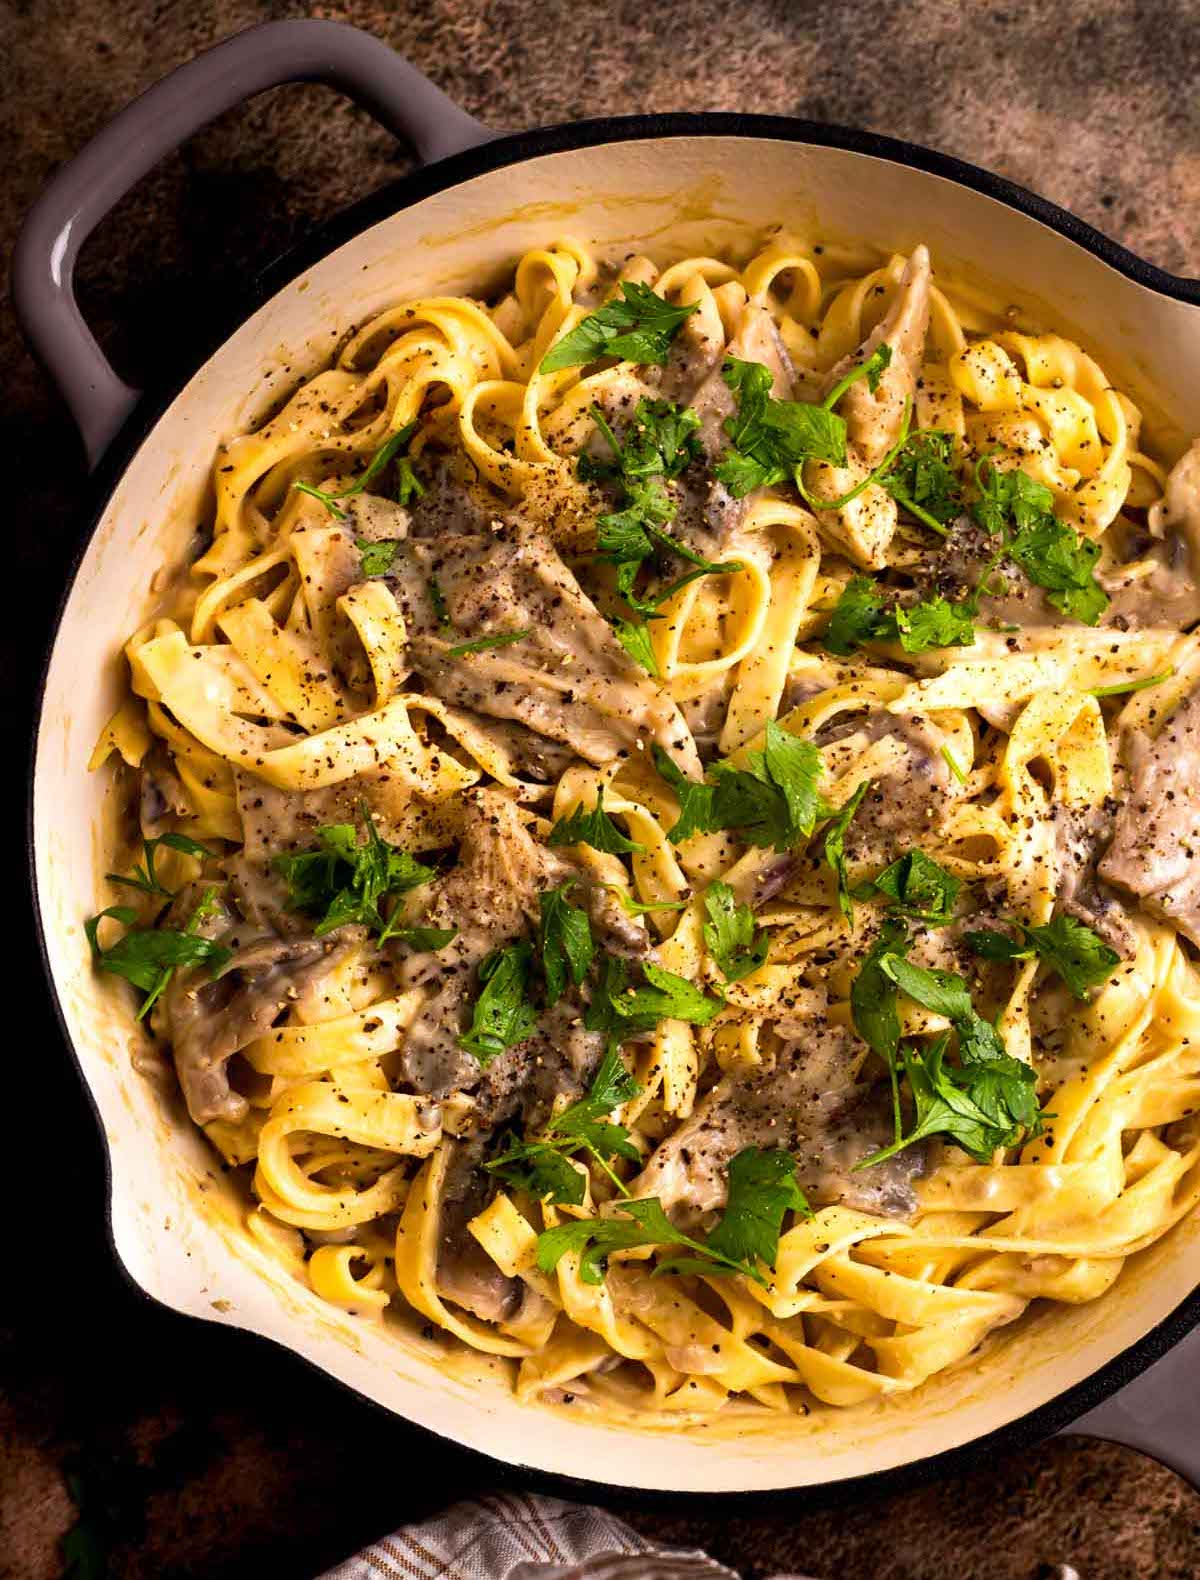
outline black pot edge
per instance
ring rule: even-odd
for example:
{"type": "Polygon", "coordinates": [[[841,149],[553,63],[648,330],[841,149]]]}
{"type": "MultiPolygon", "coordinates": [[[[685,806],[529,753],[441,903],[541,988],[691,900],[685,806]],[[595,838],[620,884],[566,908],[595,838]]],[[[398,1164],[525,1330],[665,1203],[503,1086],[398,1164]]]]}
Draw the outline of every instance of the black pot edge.
{"type": "MultiPolygon", "coordinates": [[[[410,173],[328,220],[260,273],[225,332],[206,347],[201,366],[258,307],[339,246],[390,215],[481,174],[544,155],[613,142],[706,135],[774,139],[838,148],[909,166],[952,180],[1049,226],[1135,282],[1169,298],[1200,306],[1200,281],[1176,277],[1152,265],[1064,209],[1010,181],[938,151],[868,132],[784,117],[718,113],[677,113],[599,119],[505,135],[410,173]]],[[[910,1463],[844,1480],[752,1492],[698,1493],[624,1488],[500,1461],[448,1438],[504,1481],[516,1475],[558,1495],[661,1509],[673,1502],[718,1496],[724,1508],[754,1512],[778,1507],[779,1498],[804,1499],[813,1507],[835,1507],[855,1499],[893,1495],[936,1481],[950,1472],[979,1468],[989,1457],[1030,1447],[1070,1424],[1145,1371],[1200,1322],[1199,1287],[1162,1322],[1088,1378],[1025,1415],[974,1441],[910,1463]]],[[[36,944],[60,1031],[98,1129],[104,1170],[106,1234],[120,1275],[144,1302],[186,1317],[227,1327],[215,1319],[178,1311],[137,1284],[117,1251],[112,1220],[112,1163],[101,1117],[73,1044],[50,965],[38,893],[34,839],[34,776],[49,667],[69,598],[85,555],[120,478],[169,405],[195,375],[194,367],[144,396],[91,479],[85,529],[72,556],[44,648],[37,684],[27,775],[26,837],[36,944]]],[[[251,1340],[279,1349],[391,1419],[397,1414],[276,1339],[240,1328],[251,1340]]],[[[437,1428],[399,1418],[441,1437],[437,1428]]]]}

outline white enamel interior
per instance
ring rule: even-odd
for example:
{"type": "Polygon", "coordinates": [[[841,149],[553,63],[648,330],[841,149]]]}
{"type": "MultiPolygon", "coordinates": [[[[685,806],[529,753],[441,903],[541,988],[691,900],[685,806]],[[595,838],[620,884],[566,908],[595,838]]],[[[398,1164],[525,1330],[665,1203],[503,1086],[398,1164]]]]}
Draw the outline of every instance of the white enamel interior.
{"type": "Polygon", "coordinates": [[[268,1262],[246,1238],[213,1157],[171,1098],[131,1066],[137,1037],[122,986],[104,985],[90,972],[81,920],[111,900],[100,877],[107,776],[87,774],[88,755],[122,688],[121,643],[154,607],[154,573],[178,560],[203,511],[215,441],[251,425],[284,384],[317,366],[345,327],[406,296],[485,288],[505,276],[522,251],[566,232],[615,255],[638,248],[661,258],[720,248],[768,225],[905,249],[925,239],[940,267],[980,269],[1019,302],[1039,302],[1103,356],[1109,371],[1185,433],[1200,432],[1200,311],[1139,286],[1043,225],[944,179],[860,154],[777,141],[718,136],[619,143],[550,155],[481,176],[400,212],[350,241],[263,306],[192,379],[145,440],[116,489],[73,587],[50,665],[35,776],[36,869],[50,964],[78,1058],[102,1120],[112,1161],[112,1218],[117,1250],[134,1281],[169,1307],[266,1334],[396,1413],[505,1461],[636,1488],[750,1490],[826,1482],[897,1466],[976,1439],[1053,1398],[1132,1345],[1187,1297],[1200,1276],[1200,1221],[1190,1221],[1132,1262],[1110,1295],[1090,1306],[1042,1310],[971,1363],[875,1410],[817,1413],[804,1420],[723,1415],[704,1428],[672,1432],[601,1423],[568,1410],[518,1406],[491,1377],[447,1377],[422,1354],[419,1342],[329,1309],[268,1262]]]}

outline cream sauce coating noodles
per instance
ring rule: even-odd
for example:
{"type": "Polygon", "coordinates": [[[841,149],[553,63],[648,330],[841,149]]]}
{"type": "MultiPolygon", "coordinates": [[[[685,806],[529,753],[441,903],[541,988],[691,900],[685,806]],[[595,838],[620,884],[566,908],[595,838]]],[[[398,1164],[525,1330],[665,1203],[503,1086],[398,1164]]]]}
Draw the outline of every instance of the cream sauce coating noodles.
{"type": "Polygon", "coordinates": [[[1070,339],[965,305],[937,285],[926,250],[876,259],[777,237],[747,258],[601,261],[572,239],[525,254],[499,300],[422,297],[367,322],[262,426],[219,447],[212,533],[174,604],[126,644],[131,686],[92,763],[114,762],[130,816],[114,865],[145,864],[96,929],[97,965],[152,999],[145,1022],[170,1049],[192,1117],[244,1181],[250,1231],[321,1297],[369,1322],[408,1317],[505,1363],[518,1396],[632,1406],[682,1423],[728,1405],[785,1412],[857,1404],[918,1387],[1039,1301],[1089,1302],[1196,1204],[1200,1183],[1200,638],[1200,449],[1166,465],[1141,449],[1139,410],[1070,339]]]}

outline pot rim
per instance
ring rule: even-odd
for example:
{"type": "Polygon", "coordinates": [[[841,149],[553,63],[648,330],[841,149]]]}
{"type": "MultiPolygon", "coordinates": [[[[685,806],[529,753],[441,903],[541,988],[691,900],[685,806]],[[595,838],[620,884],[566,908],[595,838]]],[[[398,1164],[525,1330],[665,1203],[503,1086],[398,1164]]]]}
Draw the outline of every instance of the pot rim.
{"type": "MultiPolygon", "coordinates": [[[[111,1151],[96,1101],[76,1050],[50,962],[38,882],[35,836],[35,784],[49,670],[70,598],[89,549],[121,476],[171,404],[241,324],[306,270],[365,230],[426,198],[481,175],[546,155],[612,143],[704,136],[786,141],[845,151],[901,165],[953,181],[1045,225],[1095,256],[1132,282],[1169,299],[1200,307],[1200,280],[1175,276],[1145,260],[1068,211],[1009,180],[948,154],[881,134],[798,118],[730,112],[676,112],[590,119],[502,135],[404,175],[317,225],[303,240],[268,264],[230,304],[228,319],[198,345],[196,365],[174,370],[145,392],[89,480],[80,535],[71,550],[61,591],[45,639],[35,685],[33,721],[28,759],[25,834],[36,945],[58,1027],[99,1134],[105,1193],[104,1230],[121,1279],[144,1301],[181,1319],[216,1322],[202,1312],[183,1311],[151,1293],[132,1276],[117,1249],[113,1219],[113,1171],[111,1151]]],[[[518,1474],[552,1493],[594,1501],[617,1500],[650,1508],[718,1496],[730,1510],[762,1511],[770,1500],[805,1497],[811,1506],[834,1507],[863,1496],[891,1495],[939,1480],[952,1471],[978,1468],[997,1451],[1009,1453],[1033,1446],[1066,1427],[1139,1376],[1200,1324],[1200,1286],[1157,1325],[1080,1382],[1012,1421],[961,1445],[864,1475],[762,1491],[683,1492],[598,1482],[500,1460],[451,1438],[457,1449],[506,1475],[518,1474]]],[[[218,1324],[284,1353],[393,1420],[398,1413],[271,1335],[230,1323],[218,1324]]],[[[398,1416],[407,1425],[442,1436],[437,1427],[398,1416]]]]}

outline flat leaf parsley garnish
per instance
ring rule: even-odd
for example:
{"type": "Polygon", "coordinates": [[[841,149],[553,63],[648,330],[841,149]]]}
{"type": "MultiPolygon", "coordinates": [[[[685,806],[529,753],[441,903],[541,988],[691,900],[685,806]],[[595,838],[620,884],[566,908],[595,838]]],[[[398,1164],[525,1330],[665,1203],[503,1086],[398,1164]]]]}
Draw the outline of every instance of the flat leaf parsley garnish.
{"type": "Polygon", "coordinates": [[[487,635],[452,646],[447,649],[447,657],[457,657],[505,647],[526,639],[532,634],[532,628],[522,628],[514,631],[487,635]]]}
{"type": "Polygon", "coordinates": [[[853,897],[848,880],[845,856],[845,841],[849,826],[870,787],[870,782],[864,780],[855,790],[843,806],[833,817],[826,831],[823,844],[825,863],[833,872],[837,881],[837,904],[848,924],[853,921],[853,897]]]}
{"type": "Polygon", "coordinates": [[[1084,624],[1095,625],[1109,604],[1108,596],[1095,580],[1094,570],[1100,554],[1100,544],[1080,535],[1055,517],[1053,491],[1017,467],[1002,471],[986,456],[975,465],[977,495],[970,507],[975,520],[990,534],[1000,539],[1002,555],[1014,561],[1032,583],[1046,590],[1049,604],[1084,624]]]}
{"type": "Polygon", "coordinates": [[[551,1118],[537,1137],[518,1139],[510,1136],[506,1151],[485,1167],[513,1187],[552,1204],[582,1205],[586,1191],[586,1178],[570,1159],[581,1153],[594,1160],[624,1194],[626,1188],[612,1170],[613,1159],[620,1158],[636,1163],[641,1158],[625,1127],[610,1120],[614,1110],[639,1094],[642,1088],[623,1064],[617,1049],[608,1048],[586,1095],[551,1118]]]}
{"type": "Polygon", "coordinates": [[[143,848],[143,865],[135,865],[133,875],[125,876],[110,872],[105,875],[108,880],[120,885],[137,889],[148,894],[172,898],[175,892],[163,885],[156,871],[156,854],[160,846],[187,854],[199,860],[211,857],[214,853],[202,844],[183,834],[169,832],[162,835],[145,840],[143,848]]]}
{"type": "Polygon", "coordinates": [[[541,362],[539,372],[548,374],[570,367],[584,365],[606,355],[640,364],[662,364],[666,362],[671,340],[687,317],[697,310],[697,304],[674,306],[641,282],[622,281],[620,298],[615,297],[595,312],[588,315],[551,347],[541,362]]]}
{"type": "Polygon", "coordinates": [[[732,888],[718,879],[709,885],[704,901],[707,918],[702,929],[706,947],[728,982],[738,981],[760,969],[767,959],[769,939],[765,929],[756,929],[753,911],[749,905],[736,903],[732,888]]]}
{"type": "Polygon", "coordinates": [[[356,537],[355,543],[360,552],[360,562],[363,575],[369,579],[385,575],[392,567],[401,546],[401,539],[369,540],[356,537]]]}
{"type": "MultiPolygon", "coordinates": [[[[401,931],[382,915],[380,905],[387,896],[396,896],[430,881],[436,872],[380,837],[365,803],[360,809],[366,831],[366,842],[360,843],[353,824],[328,825],[317,830],[319,848],[305,852],[276,854],[271,865],[284,879],[288,887],[288,906],[316,919],[315,934],[320,937],[347,923],[359,923],[377,931],[379,944],[401,931]]],[[[399,921],[396,907],[391,914],[399,921]]]]}
{"type": "Polygon", "coordinates": [[[1090,991],[1108,979],[1119,964],[1121,957],[1090,928],[1064,913],[1058,913],[1045,925],[1031,926],[1015,920],[1011,923],[1021,934],[1020,940],[994,929],[971,931],[965,935],[966,941],[978,956],[991,960],[1022,960],[1037,957],[1061,978],[1076,999],[1086,1001],[1090,991]]]}
{"type": "MultiPolygon", "coordinates": [[[[395,432],[373,455],[361,475],[347,488],[334,494],[301,480],[294,481],[293,488],[318,500],[335,518],[342,519],[346,513],[338,502],[364,492],[367,487],[391,462],[396,461],[396,498],[401,505],[407,505],[413,497],[420,497],[426,490],[417,477],[408,456],[399,454],[405,449],[417,430],[420,422],[413,420],[395,432]]],[[[368,570],[364,563],[364,574],[369,576],[383,573],[375,570],[368,570]]],[[[357,545],[364,554],[368,553],[360,540],[357,545]]],[[[370,544],[370,551],[383,546],[370,544]]]]}
{"type": "Polygon", "coordinates": [[[565,1253],[578,1253],[580,1279],[591,1286],[603,1283],[609,1256],[621,1250],[663,1246],[680,1250],[655,1270],[659,1273],[693,1273],[706,1277],[740,1274],[762,1285],[767,1282],[760,1265],[774,1266],[783,1219],[788,1210],[810,1216],[810,1209],[795,1179],[795,1161],[786,1153],[747,1148],[729,1163],[728,1203],[717,1225],[703,1242],[683,1234],[669,1221],[658,1198],[622,1201],[617,1215],[568,1221],[544,1232],[538,1237],[537,1262],[542,1272],[552,1273],[565,1253]]]}
{"type": "Polygon", "coordinates": [[[84,924],[95,965],[100,971],[124,977],[146,994],[136,1017],[141,1021],[166,988],[176,969],[206,965],[213,976],[232,958],[231,950],[196,932],[201,922],[217,911],[215,888],[206,889],[182,930],[167,928],[145,928],[137,925],[137,912],[130,907],[120,906],[106,908],[84,924]],[[120,923],[127,931],[108,948],[100,947],[99,924],[106,918],[120,923]]]}
{"type": "Polygon", "coordinates": [[[806,460],[821,460],[841,467],[847,460],[845,420],[832,409],[851,384],[864,377],[873,391],[891,359],[891,348],[885,343],[837,384],[820,404],[775,399],[771,394],[774,376],[764,364],[727,357],[722,370],[723,378],[736,397],[738,409],[723,425],[731,444],[714,469],[717,477],[735,498],[743,497],[754,489],[790,481],[798,483],[806,460]]]}
{"type": "MultiPolygon", "coordinates": [[[[713,563],[664,531],[676,514],[676,505],[664,484],[680,475],[700,452],[695,432],[700,423],[696,413],[667,402],[642,400],[635,410],[633,423],[622,442],[617,438],[600,408],[593,406],[591,415],[611,451],[611,458],[599,459],[585,452],[579,456],[578,471],[583,480],[613,483],[618,488],[620,509],[597,517],[597,554],[615,567],[618,593],[633,610],[649,618],[670,598],[699,577],[741,571],[742,562],[713,563]],[[677,556],[695,568],[649,594],[635,590],[642,567],[663,555],[677,556]]],[[[630,621],[617,621],[618,640],[652,673],[657,672],[647,634],[630,621]]]]}
{"type": "Polygon", "coordinates": [[[889,602],[870,577],[856,576],[845,586],[835,606],[823,642],[826,650],[839,656],[848,656],[867,642],[898,642],[905,651],[913,654],[953,646],[971,646],[975,640],[973,619],[977,612],[973,598],[952,602],[939,595],[907,605],[889,602]]]}
{"type": "Polygon", "coordinates": [[[710,996],[687,979],[649,962],[642,963],[639,968],[643,980],[637,984],[629,982],[629,963],[619,957],[605,955],[584,1019],[586,1029],[607,1033],[611,1042],[618,1044],[629,1038],[653,1031],[664,1020],[675,1019],[698,1025],[707,1025],[725,1006],[725,999],[710,996]]]}
{"type": "Polygon", "coordinates": [[[936,532],[945,535],[951,523],[963,510],[963,493],[955,461],[956,440],[953,434],[941,430],[927,429],[910,433],[893,460],[888,471],[875,479],[906,511],[936,532]]]}
{"type": "Polygon", "coordinates": [[[895,1140],[854,1166],[861,1169],[878,1164],[921,1138],[942,1134],[978,1162],[989,1162],[994,1151],[1040,1131],[1035,1071],[1007,1054],[997,1029],[975,1011],[965,981],[955,974],[918,967],[906,959],[909,941],[904,923],[890,920],[864,961],[850,991],[855,1028],[887,1064],[894,1086],[895,1140]],[[950,1020],[959,1051],[956,1065],[945,1062],[952,1034],[942,1034],[926,1050],[901,1040],[897,993],[950,1020]],[[899,1075],[905,1076],[916,1112],[913,1127],[903,1134],[899,1101],[899,1075]]]}
{"type": "Polygon", "coordinates": [[[909,917],[933,926],[944,925],[952,921],[962,882],[919,849],[911,849],[854,894],[857,899],[883,896],[893,915],[909,917]]]}
{"type": "Polygon", "coordinates": [[[576,883],[574,879],[562,885],[539,894],[540,918],[538,928],[538,940],[546,989],[546,1003],[551,1006],[556,1003],[570,982],[579,987],[583,983],[593,959],[595,948],[587,912],[571,903],[567,896],[576,883]]]}
{"type": "Polygon", "coordinates": [[[554,824],[546,842],[550,847],[586,844],[596,850],[612,854],[624,854],[642,851],[644,847],[628,839],[621,831],[604,808],[604,786],[598,788],[596,805],[587,809],[581,804],[571,813],[554,824]]]}
{"type": "Polygon", "coordinates": [[[479,966],[480,991],[473,1005],[471,1027],[459,1040],[459,1045],[473,1054],[484,1068],[509,1047],[524,1041],[534,1031],[539,1013],[530,1000],[529,990],[533,959],[532,946],[528,940],[522,939],[489,955],[479,966]]]}
{"type": "Polygon", "coordinates": [[[699,833],[730,829],[746,843],[785,851],[812,834],[817,823],[833,814],[816,788],[823,768],[819,749],[771,721],[766,726],[764,747],[744,754],[746,766],[740,769],[723,760],[712,767],[709,782],[699,783],[688,778],[657,744],[652,749],[655,766],[680,799],[680,816],[667,835],[674,844],[699,833]]]}

